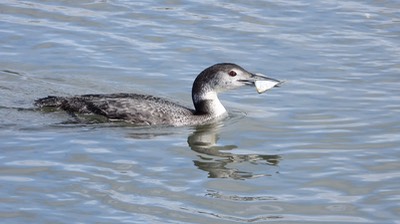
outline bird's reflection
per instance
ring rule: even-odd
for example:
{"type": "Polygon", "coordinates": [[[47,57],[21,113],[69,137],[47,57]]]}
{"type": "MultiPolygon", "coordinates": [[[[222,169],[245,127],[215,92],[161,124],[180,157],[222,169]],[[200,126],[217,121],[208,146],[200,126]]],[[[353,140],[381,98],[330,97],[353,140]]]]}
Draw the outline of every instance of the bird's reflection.
{"type": "Polygon", "coordinates": [[[228,152],[238,147],[235,145],[217,145],[219,137],[219,130],[223,124],[220,123],[196,127],[195,131],[188,137],[188,143],[192,150],[199,153],[199,160],[195,160],[194,164],[200,169],[208,172],[210,178],[222,178],[245,179],[256,178],[262,176],[268,176],[272,174],[258,174],[248,171],[244,171],[237,168],[231,168],[230,166],[245,162],[258,165],[259,164],[263,164],[271,166],[276,166],[280,160],[280,156],[276,155],[243,154],[236,154],[228,152]]]}

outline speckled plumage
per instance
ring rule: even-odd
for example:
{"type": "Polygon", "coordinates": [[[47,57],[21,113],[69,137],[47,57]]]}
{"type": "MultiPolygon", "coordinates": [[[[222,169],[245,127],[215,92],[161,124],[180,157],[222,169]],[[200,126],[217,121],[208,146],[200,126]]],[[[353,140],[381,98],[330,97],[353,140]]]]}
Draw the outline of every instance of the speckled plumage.
{"type": "MultiPolygon", "coordinates": [[[[36,100],[35,104],[40,107],[53,107],[61,109],[71,113],[88,114],[96,114],[106,117],[111,120],[121,120],[138,125],[144,126],[153,125],[174,125],[178,126],[182,123],[187,123],[190,125],[191,121],[200,121],[197,119],[193,120],[195,111],[162,98],[156,97],[149,95],[120,93],[116,94],[91,94],[72,97],[63,97],[51,96],[36,100]]],[[[208,119],[202,118],[204,122],[208,119]]],[[[193,122],[194,124],[198,122],[193,122]]]]}
{"type": "Polygon", "coordinates": [[[193,84],[192,95],[195,110],[180,105],[162,98],[149,95],[123,93],[111,94],[92,94],[69,97],[50,96],[36,100],[35,105],[40,108],[44,108],[49,107],[64,110],[71,114],[91,114],[100,115],[111,121],[125,121],[137,125],[145,126],[154,125],[168,125],[177,126],[206,124],[225,117],[227,113],[217,97],[217,93],[245,85],[254,85],[254,79],[260,77],[248,72],[239,66],[231,63],[222,63],[211,66],[200,73],[193,84]],[[235,76],[232,75],[231,71],[235,71],[235,76]]]}

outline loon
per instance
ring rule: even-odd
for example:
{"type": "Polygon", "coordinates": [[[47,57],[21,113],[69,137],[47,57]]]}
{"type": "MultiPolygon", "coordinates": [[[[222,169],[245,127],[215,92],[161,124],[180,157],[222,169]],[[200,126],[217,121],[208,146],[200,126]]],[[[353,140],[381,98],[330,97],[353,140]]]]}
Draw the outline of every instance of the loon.
{"type": "Polygon", "coordinates": [[[105,117],[107,121],[124,121],[139,126],[185,126],[209,124],[226,117],[227,111],[218,98],[218,93],[244,86],[255,86],[259,93],[263,92],[282,83],[281,81],[263,76],[258,73],[254,74],[247,71],[238,65],[231,63],[220,63],[211,66],[202,71],[194,81],[192,89],[192,98],[195,109],[188,108],[162,98],[148,95],[129,93],[103,94],[91,94],[68,97],[50,96],[35,100],[34,105],[41,109],[44,108],[53,108],[59,110],[63,110],[73,115],[77,114],[98,115],[105,117]],[[263,82],[267,85],[263,87],[263,82]]]}

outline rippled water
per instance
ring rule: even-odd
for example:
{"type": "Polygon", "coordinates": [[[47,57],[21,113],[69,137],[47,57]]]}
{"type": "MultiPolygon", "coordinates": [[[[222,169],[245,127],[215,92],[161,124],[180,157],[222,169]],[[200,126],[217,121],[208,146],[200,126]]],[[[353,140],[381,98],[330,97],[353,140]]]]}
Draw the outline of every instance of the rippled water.
{"type": "Polygon", "coordinates": [[[400,223],[400,118],[400,5],[398,1],[327,1],[321,2],[299,1],[171,1],[155,2],[107,1],[0,1],[0,216],[3,223],[230,223],[234,222],[327,223],[400,223]],[[31,110],[33,99],[50,95],[72,95],[89,93],[133,92],[148,93],[173,99],[191,106],[190,92],[192,81],[201,70],[217,62],[235,62],[251,71],[264,73],[278,79],[286,80],[286,84],[262,95],[256,94],[254,89],[242,89],[224,94],[221,100],[231,112],[231,119],[206,127],[160,128],[141,128],[108,124],[84,125],[68,124],[69,116],[62,112],[46,113],[31,110]]]}

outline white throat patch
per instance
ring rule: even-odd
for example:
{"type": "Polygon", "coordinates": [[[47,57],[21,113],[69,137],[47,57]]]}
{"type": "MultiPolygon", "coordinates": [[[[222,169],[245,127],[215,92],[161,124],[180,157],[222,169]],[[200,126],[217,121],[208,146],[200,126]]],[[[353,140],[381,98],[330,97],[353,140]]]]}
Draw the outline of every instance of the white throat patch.
{"type": "Polygon", "coordinates": [[[217,93],[213,91],[210,91],[200,97],[201,98],[196,100],[206,100],[211,103],[210,108],[211,106],[211,111],[214,117],[215,116],[220,116],[226,113],[227,113],[227,111],[220,101],[217,96],[217,93]]]}

